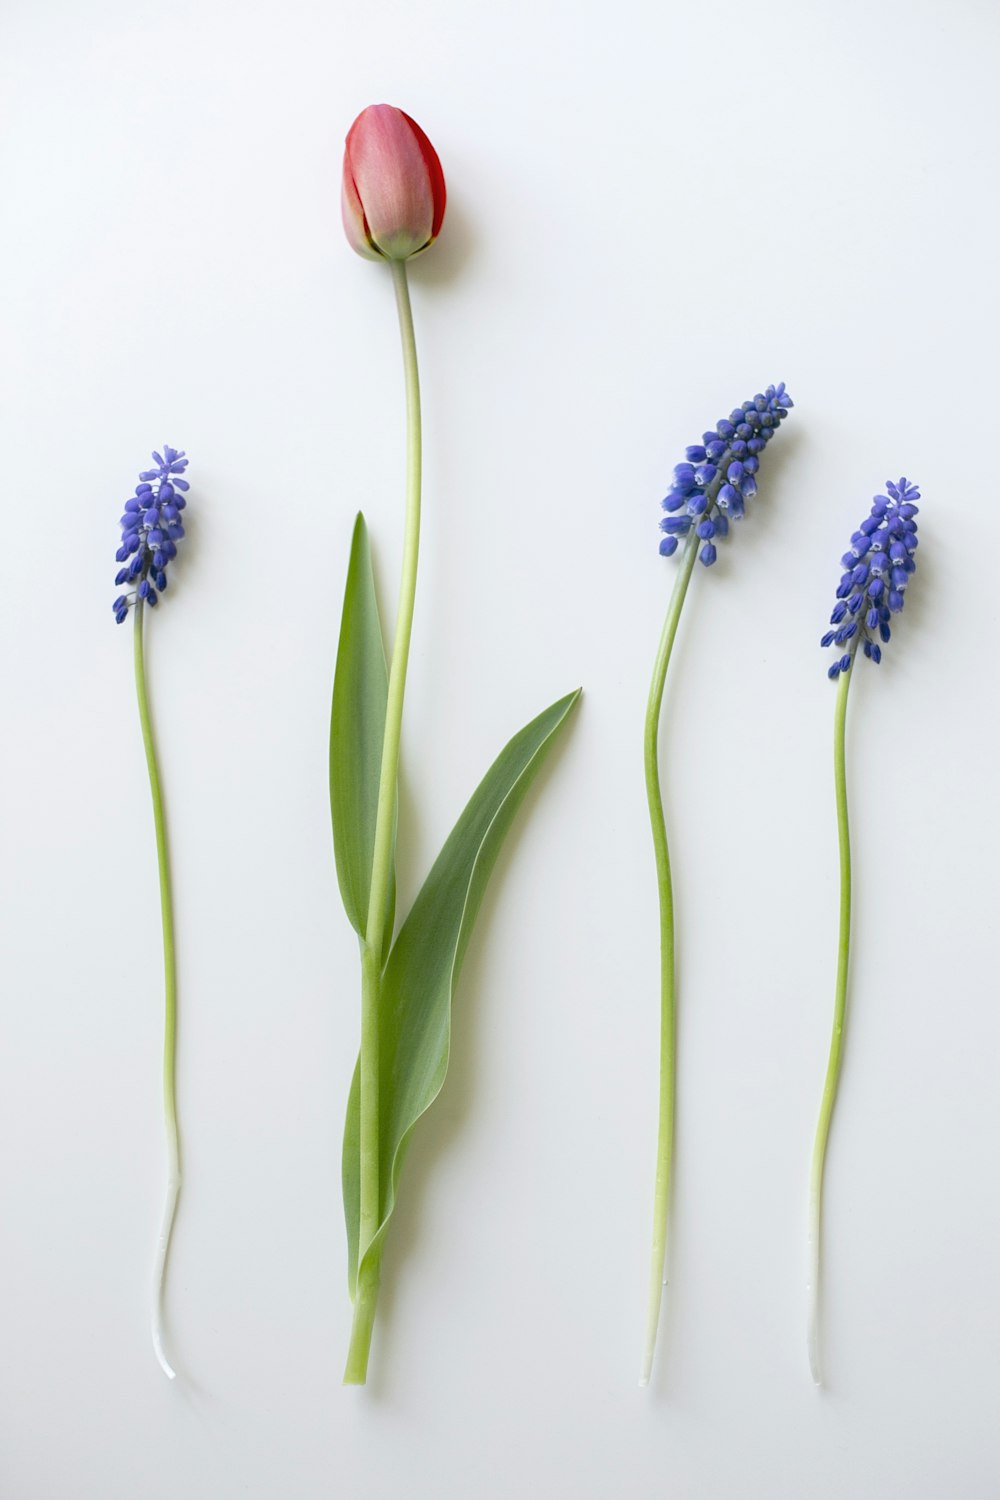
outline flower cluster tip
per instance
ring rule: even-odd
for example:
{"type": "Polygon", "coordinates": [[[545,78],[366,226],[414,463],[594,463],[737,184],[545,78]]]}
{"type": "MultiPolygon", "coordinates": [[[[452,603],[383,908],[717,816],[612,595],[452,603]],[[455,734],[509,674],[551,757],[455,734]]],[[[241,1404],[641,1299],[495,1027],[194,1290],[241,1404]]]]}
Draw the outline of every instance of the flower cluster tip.
{"type": "Polygon", "coordinates": [[[748,502],[756,495],[759,457],[794,403],[781,383],[745,402],[703,435],[701,443],[687,448],[685,462],[676,466],[671,489],[661,504],[668,514],[660,523],[665,535],[660,543],[660,553],[667,557],[676,552],[681,538],[693,533],[702,544],[697,556],[705,567],[713,565],[717,557],[716,540],[728,535],[730,521],[742,519],[748,502]]]}
{"type": "Polygon", "coordinates": [[[860,644],[865,656],[877,664],[881,661],[881,646],[890,640],[890,617],[903,609],[905,589],[916,568],[917,524],[919,489],[904,477],[886,484],[887,493],[874,496],[869,515],[852,536],[850,547],[841,560],[843,570],[830,620],[831,628],[821,637],[821,647],[836,646],[839,655],[827,672],[832,681],[850,670],[860,644]]]}
{"type": "Polygon", "coordinates": [[[123,623],[130,607],[140,600],[153,606],[167,586],[166,569],[177,553],[177,543],[185,534],[181,514],[185,507],[189,483],[182,477],[189,463],[183,451],[164,445],[162,452],[152,452],[155,467],[141,472],[133,495],[126,500],[120,522],[123,537],[115,558],[121,566],[115,578],[116,585],[130,584],[129,590],[116,598],[112,606],[116,622],[123,623]]]}

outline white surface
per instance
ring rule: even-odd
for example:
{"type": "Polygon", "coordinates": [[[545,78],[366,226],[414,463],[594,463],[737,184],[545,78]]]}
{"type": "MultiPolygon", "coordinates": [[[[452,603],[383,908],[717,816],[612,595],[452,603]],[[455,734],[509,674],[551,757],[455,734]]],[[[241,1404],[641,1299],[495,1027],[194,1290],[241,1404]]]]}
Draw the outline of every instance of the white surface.
{"type": "Polygon", "coordinates": [[[398,3],[6,0],[3,54],[3,518],[0,599],[3,1046],[0,1050],[0,1481],[10,1500],[186,1500],[669,1495],[675,1500],[994,1496],[997,1492],[1000,1008],[996,1005],[997,615],[991,517],[997,409],[996,86],[1000,14],[990,0],[815,4],[398,3]],[[389,276],[348,252],[338,221],[341,138],[360,107],[385,98],[412,111],[440,149],[451,197],[442,240],[412,272],[426,407],[426,523],[404,741],[401,885],[407,904],[464,799],[508,733],[580,680],[587,696],[498,868],[460,986],[451,1077],[416,1142],[392,1233],[369,1389],[340,1388],[349,1321],[339,1189],[339,1135],[359,1024],[356,948],[337,896],[325,787],[328,702],[352,514],[365,506],[387,609],[394,594],[402,527],[401,379],[389,276]],[[682,449],[740,399],[781,378],[798,404],[763,466],[761,497],[713,575],[696,577],[670,690],[665,763],[681,930],[681,1088],[671,1286],[653,1389],[636,1389],[654,1159],[657,907],[639,761],[643,699],[673,568],[656,556],[658,501],[682,449]],[[830,688],[818,647],[846,539],[884,479],[906,472],[923,486],[921,572],[880,674],[861,664],[849,724],[858,895],[849,1046],[828,1171],[828,1394],[810,1387],[804,1353],[804,1193],[830,1019],[836,939],[830,688]],[[148,649],[176,867],[185,1178],[168,1301],[174,1348],[188,1378],[168,1386],[149,1348],[146,1289],[162,1188],[157,1084],[161,1005],[153,834],[131,683],[130,638],[111,622],[117,514],[148,449],[166,439],[191,453],[193,525],[148,649]]]}

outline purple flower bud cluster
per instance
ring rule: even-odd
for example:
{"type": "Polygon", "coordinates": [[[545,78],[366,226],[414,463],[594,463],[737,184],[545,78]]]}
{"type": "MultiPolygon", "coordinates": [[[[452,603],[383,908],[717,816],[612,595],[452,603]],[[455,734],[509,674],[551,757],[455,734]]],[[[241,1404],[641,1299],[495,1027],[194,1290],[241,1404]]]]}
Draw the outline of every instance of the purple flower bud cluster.
{"type": "Polygon", "coordinates": [[[710,566],[717,560],[716,540],[727,535],[730,521],[743,517],[747,501],[756,494],[759,456],[793,404],[782,383],[754,397],[717,424],[715,430],[704,433],[702,444],[686,449],[686,461],[675,468],[671,490],[661,504],[669,514],[659,523],[666,534],[660,542],[660,554],[670,557],[677,549],[680,538],[693,533],[702,544],[698,556],[703,565],[710,566]]]}
{"type": "Polygon", "coordinates": [[[122,541],[115,558],[121,566],[115,578],[115,584],[133,586],[114,601],[113,610],[117,624],[124,622],[130,606],[139,599],[153,606],[167,585],[166,569],[177,553],[176,543],[185,535],[181,515],[186,505],[185,493],[190,486],[182,476],[188,465],[184,452],[165,445],[162,451],[151,454],[156,467],[142,472],[133,496],[126,500],[121,518],[122,541]]]}
{"type": "Polygon", "coordinates": [[[918,544],[916,519],[920,490],[904,477],[886,486],[888,494],[874,497],[870,514],[851,538],[851,546],[841,559],[844,570],[837,591],[837,601],[830,618],[831,629],[824,634],[820,643],[824,648],[834,644],[839,656],[827,672],[832,680],[849,671],[860,643],[866,656],[877,664],[881,661],[881,644],[890,641],[890,616],[902,610],[906,586],[916,567],[915,554],[918,544]]]}

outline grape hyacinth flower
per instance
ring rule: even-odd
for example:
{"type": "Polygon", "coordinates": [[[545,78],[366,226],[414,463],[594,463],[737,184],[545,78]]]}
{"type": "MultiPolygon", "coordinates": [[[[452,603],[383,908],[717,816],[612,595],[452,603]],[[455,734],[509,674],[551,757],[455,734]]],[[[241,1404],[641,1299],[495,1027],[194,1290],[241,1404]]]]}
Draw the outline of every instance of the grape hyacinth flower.
{"type": "Polygon", "coordinates": [[[811,1164],[808,1219],[809,1278],[808,1354],[813,1380],[822,1384],[819,1341],[821,1230],[824,1171],[831,1121],[840,1078],[846,1008],[851,924],[851,856],[847,796],[845,743],[847,702],[853,664],[859,649],[877,666],[891,633],[890,620],[903,609],[906,590],[916,570],[918,488],[904,477],[886,485],[886,493],[874,497],[869,515],[852,536],[850,546],[841,559],[842,571],[828,630],[821,636],[821,647],[833,647],[837,655],[828,669],[828,678],[838,682],[834,736],[834,762],[840,872],[840,921],[833,1029],[811,1164]]]}
{"type": "Polygon", "coordinates": [[[164,968],[165,1012],[163,1066],[163,1100],[167,1163],[166,1194],[154,1261],[152,1335],[155,1356],[170,1380],[176,1373],[166,1353],[163,1329],[163,1299],[167,1262],[181,1180],[175,1081],[176,1039],[176,971],[171,883],[162,792],[146,684],[143,636],[145,606],[154,607],[167,586],[167,569],[177,553],[177,542],[185,535],[181,518],[189,485],[183,476],[189,462],[183,452],[166,445],[152,456],[156,466],[141,473],[134,494],[126,500],[120,522],[123,537],[115,558],[121,566],[114,582],[128,587],[112,604],[116,622],[122,624],[131,608],[134,612],[134,668],[141,729],[152,799],[159,878],[164,968]]]}
{"type": "Polygon", "coordinates": [[[659,891],[661,1003],[659,1113],[651,1262],[645,1338],[640,1384],[648,1385],[654,1357],[664,1281],[672,1161],[676,1079],[676,1029],[673,890],[659,770],[659,728],[666,675],[682,608],[696,560],[709,569],[717,560],[717,544],[728,536],[732,524],[741,520],[757,491],[757,476],[762,453],[794,404],[781,383],[743,403],[703,435],[701,443],[687,449],[685,461],[675,468],[673,482],[663,503],[661,554],[671,556],[680,549],[680,565],[668,607],[654,669],[645,720],[644,753],[646,792],[653,839],[659,891]]]}
{"type": "Polygon", "coordinates": [[[379,1290],[383,1247],[411,1130],[444,1084],[449,1060],[452,995],[483,889],[513,815],[579,695],[571,692],[529,723],[501,752],[462,814],[396,934],[395,850],[402,715],[415,600],[421,514],[421,419],[419,378],[406,262],[431,246],[443,224],[446,196],[442,166],[428,137],[404,111],[385,104],[364,109],[347,135],[342,181],[343,223],[348,242],[364,259],[387,263],[392,276],[401,337],[407,412],[406,497],[402,566],[393,644],[387,665],[364,516],[355,521],[335,673],[330,734],[330,799],[338,879],[347,916],[359,936],[361,964],[361,1032],[359,1057],[348,1101],[342,1168],[353,1318],[344,1381],[365,1384],[379,1290]]]}
{"type": "Polygon", "coordinates": [[[167,586],[166,569],[177,554],[177,542],[185,536],[181,513],[185,508],[189,483],[182,477],[189,462],[183,453],[165,444],[163,454],[152,453],[157,467],[141,472],[134,494],[126,500],[121,518],[122,541],[115,558],[122,565],[115,578],[115,585],[134,585],[130,592],[118,596],[112,605],[117,624],[123,623],[130,607],[142,601],[154,607],[167,586]]]}
{"type": "Polygon", "coordinates": [[[860,644],[866,657],[878,664],[881,659],[881,645],[890,641],[890,617],[903,609],[905,589],[915,567],[919,489],[903,478],[896,483],[887,482],[887,494],[874,497],[870,514],[852,536],[850,547],[841,559],[843,569],[828,630],[821,639],[821,647],[836,646],[837,657],[827,671],[832,680],[849,671],[860,644]]]}

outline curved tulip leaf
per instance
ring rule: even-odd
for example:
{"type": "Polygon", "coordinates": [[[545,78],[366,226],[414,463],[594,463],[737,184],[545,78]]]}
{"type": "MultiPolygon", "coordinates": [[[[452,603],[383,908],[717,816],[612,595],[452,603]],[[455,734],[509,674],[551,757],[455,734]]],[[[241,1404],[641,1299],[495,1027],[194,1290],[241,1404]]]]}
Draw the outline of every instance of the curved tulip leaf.
{"type": "MultiPolygon", "coordinates": [[[[375,590],[368,533],[363,515],[359,513],[354,526],[334,681],[330,739],[330,795],[337,873],[344,906],[351,923],[363,940],[367,922],[388,685],[388,675],[375,590]]],[[[395,894],[394,874],[390,880],[386,945],[391,939],[395,894]]]]}
{"type": "MultiPolygon", "coordinates": [[[[504,839],[523,800],[551,745],[579,696],[579,690],[562,698],[531,722],[506,745],[474,793],[444,845],[396,939],[383,976],[379,1020],[379,1137],[380,1224],[364,1255],[378,1254],[395,1203],[399,1176],[412,1128],[440,1092],[448,1068],[453,992],[482,897],[504,839]]],[[[349,1249],[349,1283],[353,1297],[357,1282],[359,1245],[359,1074],[356,1068],[349,1097],[343,1156],[343,1186],[349,1249]]]]}

